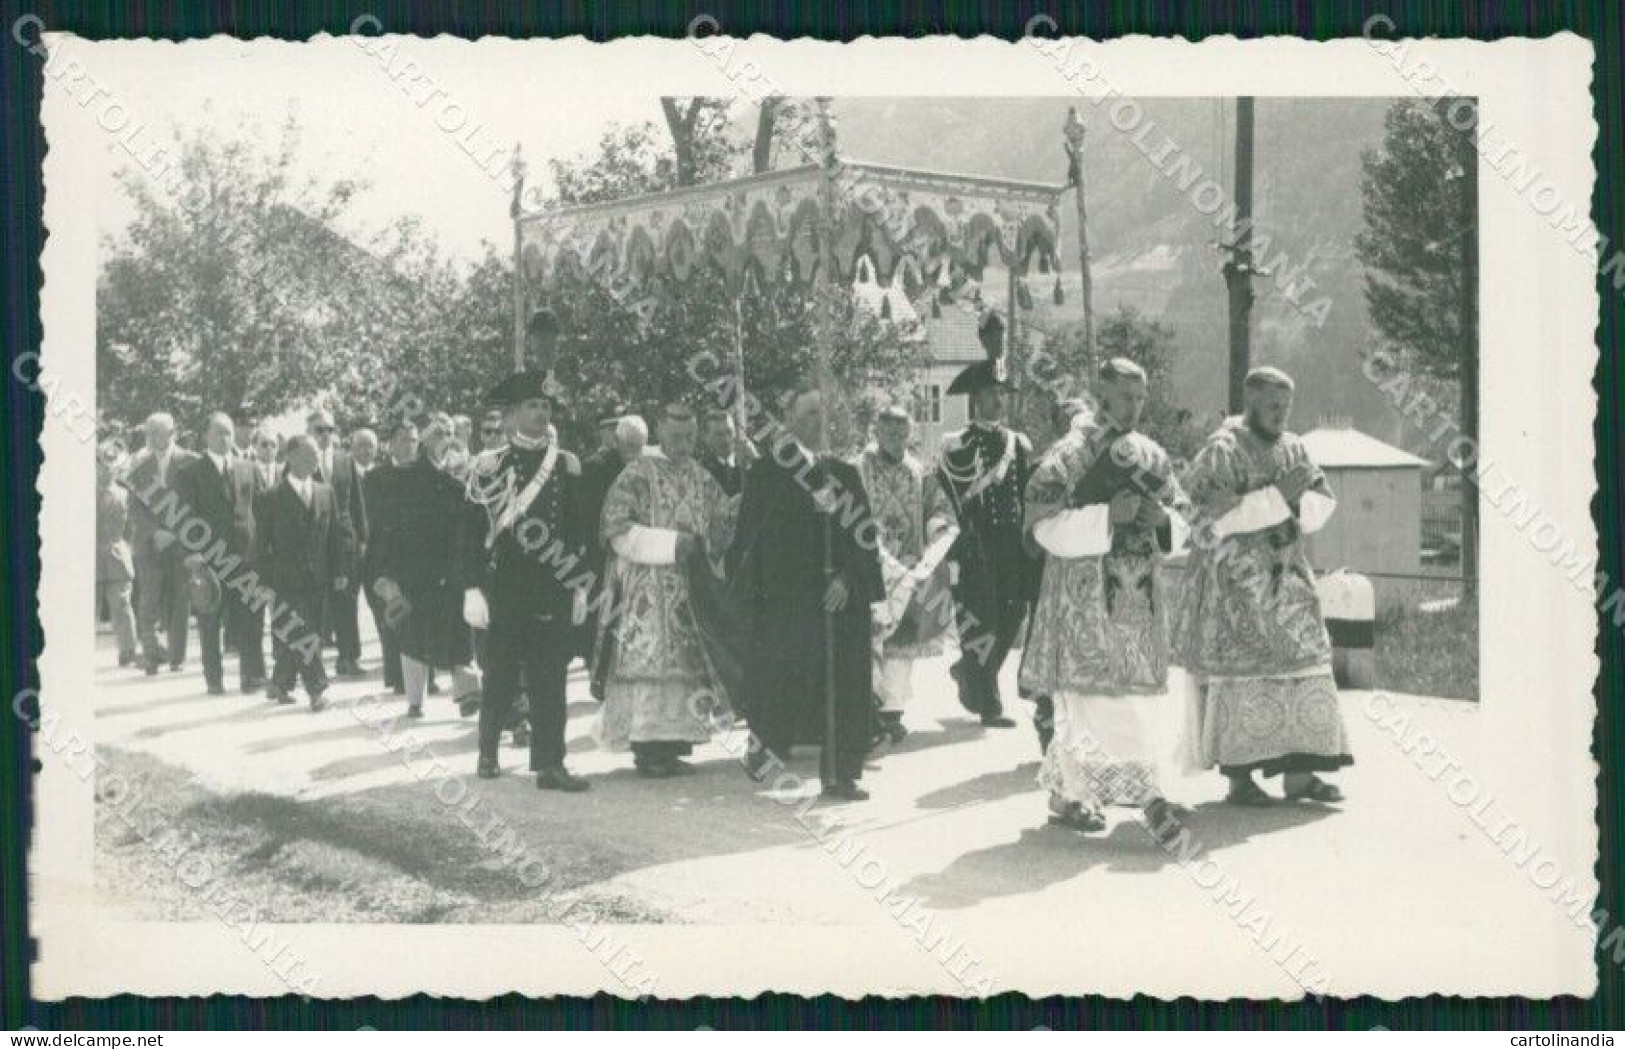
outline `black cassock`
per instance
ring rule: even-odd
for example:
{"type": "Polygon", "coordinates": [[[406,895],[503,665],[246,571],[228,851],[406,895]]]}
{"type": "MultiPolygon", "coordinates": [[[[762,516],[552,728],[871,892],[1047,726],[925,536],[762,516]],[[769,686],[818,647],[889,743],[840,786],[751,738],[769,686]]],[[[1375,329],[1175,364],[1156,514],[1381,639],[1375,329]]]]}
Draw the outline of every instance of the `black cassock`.
{"type": "Polygon", "coordinates": [[[423,456],[410,463],[393,467],[376,489],[387,493],[387,502],[373,511],[368,556],[368,570],[378,577],[393,580],[400,590],[400,599],[384,605],[397,648],[403,655],[442,669],[467,664],[472,656],[469,629],[462,618],[463,590],[459,573],[459,536],[469,509],[460,484],[423,456]]]}
{"type": "Polygon", "coordinates": [[[768,750],[783,758],[795,743],[824,741],[828,645],[833,642],[836,753],[823,753],[823,775],[852,781],[860,778],[874,728],[875,709],[872,697],[871,604],[884,596],[873,521],[860,476],[852,465],[824,455],[811,462],[799,447],[783,447],[757,461],[746,474],[735,541],[729,555],[730,587],[746,612],[750,624],[741,701],[753,733],[768,750]],[[827,585],[826,548],[830,566],[843,578],[849,594],[843,611],[831,614],[823,610],[827,585]],[[833,512],[820,512],[812,493],[825,491],[833,512]]]}

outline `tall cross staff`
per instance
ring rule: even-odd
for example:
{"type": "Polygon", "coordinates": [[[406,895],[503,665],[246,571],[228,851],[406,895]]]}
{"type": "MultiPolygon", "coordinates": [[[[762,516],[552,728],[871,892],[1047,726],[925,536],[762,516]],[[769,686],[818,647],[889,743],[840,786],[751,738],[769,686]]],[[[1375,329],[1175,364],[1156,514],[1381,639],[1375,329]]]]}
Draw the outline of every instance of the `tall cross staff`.
{"type": "Polygon", "coordinates": [[[744,301],[755,280],[748,265],[744,269],[735,303],[735,333],[734,348],[735,392],[734,413],[737,431],[741,438],[747,433],[748,420],[745,399],[744,338],[744,301]]]}

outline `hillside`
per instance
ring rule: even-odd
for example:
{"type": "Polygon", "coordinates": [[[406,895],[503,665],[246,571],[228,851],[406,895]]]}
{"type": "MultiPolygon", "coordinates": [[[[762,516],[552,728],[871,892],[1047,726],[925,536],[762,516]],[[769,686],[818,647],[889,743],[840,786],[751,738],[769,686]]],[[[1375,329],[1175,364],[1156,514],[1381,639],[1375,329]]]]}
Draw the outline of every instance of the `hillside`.
{"type": "MultiPolygon", "coordinates": [[[[1078,99],[1064,99],[850,98],[836,100],[841,152],[855,159],[1057,183],[1066,181],[1062,128],[1069,105],[1082,103],[1089,128],[1086,173],[1097,312],[1125,303],[1141,308],[1177,332],[1179,399],[1197,413],[1217,412],[1223,405],[1228,311],[1217,246],[1224,232],[1144,156],[1135,142],[1078,99]]],[[[1268,277],[1255,283],[1254,362],[1282,365],[1301,381],[1297,425],[1306,430],[1325,418],[1345,418],[1377,437],[1428,453],[1362,371],[1360,361],[1374,338],[1364,300],[1362,275],[1352,244],[1361,227],[1361,152],[1380,146],[1387,99],[1262,99],[1256,107],[1255,208],[1263,264],[1279,257],[1281,273],[1305,273],[1315,284],[1292,305],[1268,277]],[[1323,299],[1323,321],[1307,315],[1323,299]]],[[[1212,99],[1140,99],[1145,117],[1137,132],[1149,152],[1171,138],[1195,165],[1229,191],[1233,156],[1233,104],[1212,99]]],[[[1062,199],[1063,264],[1076,280],[1075,211],[1070,195],[1062,199]]]]}

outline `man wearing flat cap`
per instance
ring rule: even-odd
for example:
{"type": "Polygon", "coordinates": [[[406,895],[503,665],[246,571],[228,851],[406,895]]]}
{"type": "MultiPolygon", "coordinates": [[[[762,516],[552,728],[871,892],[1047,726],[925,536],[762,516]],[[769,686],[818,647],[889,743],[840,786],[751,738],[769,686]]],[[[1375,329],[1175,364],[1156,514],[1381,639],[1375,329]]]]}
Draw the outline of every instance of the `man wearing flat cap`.
{"type": "Polygon", "coordinates": [[[1025,435],[1005,425],[1004,326],[997,313],[986,313],[978,333],[989,359],[964,368],[949,387],[948,394],[968,397],[970,425],[944,437],[937,475],[955,514],[960,533],[949,555],[958,570],[953,589],[961,655],[951,669],[961,704],[987,727],[1010,728],[1015,723],[1005,715],[997,677],[1021,628],[1032,594],[1035,571],[1023,539],[1024,494],[1031,471],[1032,446],[1025,435]]]}
{"type": "Polygon", "coordinates": [[[466,516],[460,541],[464,618],[473,629],[487,631],[484,695],[479,717],[479,777],[499,776],[498,747],[522,687],[529,701],[531,763],[539,789],[579,792],[589,785],[565,770],[566,671],[575,649],[574,592],[591,578],[583,569],[579,501],[580,465],[574,455],[560,448],[551,424],[557,390],[549,374],[527,370],[513,375],[488,394],[488,403],[502,409],[509,445],[481,455],[470,469],[465,493],[474,510],[466,516]]]}

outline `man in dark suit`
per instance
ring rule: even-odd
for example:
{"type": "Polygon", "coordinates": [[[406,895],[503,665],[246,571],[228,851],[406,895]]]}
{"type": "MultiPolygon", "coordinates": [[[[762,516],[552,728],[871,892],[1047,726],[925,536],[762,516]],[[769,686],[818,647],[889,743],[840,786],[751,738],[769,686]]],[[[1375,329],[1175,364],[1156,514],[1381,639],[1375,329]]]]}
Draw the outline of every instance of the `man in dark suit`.
{"type": "MultiPolygon", "coordinates": [[[[316,479],[332,488],[337,511],[344,520],[345,529],[354,547],[345,552],[348,563],[359,564],[363,558],[368,536],[368,524],[360,474],[351,455],[339,448],[335,439],[336,431],[332,416],[324,409],[317,409],[308,416],[307,425],[317,456],[316,479]]],[[[336,642],[337,654],[336,674],[342,677],[356,677],[363,673],[359,665],[360,648],[358,614],[359,579],[349,579],[349,586],[341,591],[334,591],[327,599],[324,633],[330,630],[336,642]]]]}
{"type": "MultiPolygon", "coordinates": [[[[255,431],[250,442],[247,464],[253,480],[253,502],[256,521],[263,519],[266,499],[279,486],[282,476],[282,466],[278,458],[281,450],[281,443],[276,434],[262,427],[255,431]]],[[[250,664],[261,668],[261,677],[265,676],[264,640],[266,620],[266,610],[263,603],[254,602],[242,608],[243,631],[239,636],[240,658],[249,660],[250,664]]]]}
{"type": "Polygon", "coordinates": [[[732,416],[725,409],[713,408],[704,415],[699,460],[718,482],[725,494],[731,497],[741,493],[745,474],[756,457],[756,453],[750,442],[737,434],[732,416]]]}
{"type": "Polygon", "coordinates": [[[315,477],[318,459],[314,442],[302,435],[288,441],[284,478],[265,501],[263,519],[258,522],[259,568],[274,592],[279,614],[273,613],[272,632],[277,656],[268,697],[282,704],[293,703],[290,692],[298,679],[303,680],[313,712],[323,708],[327,681],[320,654],[319,628],[325,596],[348,586],[354,544],[332,488],[315,477]]]}
{"type": "Polygon", "coordinates": [[[186,567],[176,531],[185,512],[173,486],[176,476],[194,456],[174,444],[174,419],[161,411],[150,416],[145,424],[146,447],[136,455],[123,482],[130,495],[128,506],[132,536],[132,549],[138,592],[137,622],[147,675],[155,675],[165,659],[172,670],[179,670],[184,663],[189,625],[186,567]],[[165,629],[167,646],[159,644],[156,632],[161,625],[165,629]]]}
{"type": "Polygon", "coordinates": [[[266,685],[262,647],[247,640],[249,608],[241,589],[228,589],[236,574],[249,572],[255,550],[255,473],[247,462],[230,454],[234,444],[234,424],[228,415],[217,412],[209,418],[204,434],[205,452],[179,469],[175,485],[190,516],[208,527],[208,541],[188,554],[185,562],[190,570],[210,572],[221,600],[196,610],[205,681],[210,695],[223,694],[222,631],[238,640],[240,689],[245,695],[266,685]]]}
{"type": "Polygon", "coordinates": [[[397,480],[402,469],[418,457],[419,434],[416,425],[410,419],[402,419],[384,433],[388,448],[387,457],[365,473],[363,480],[363,493],[369,516],[369,539],[361,568],[362,586],[378,632],[382,651],[384,685],[397,694],[405,694],[401,657],[388,601],[377,588],[381,567],[377,541],[381,532],[398,519],[397,480]]]}

